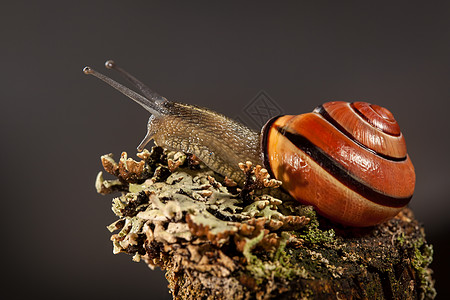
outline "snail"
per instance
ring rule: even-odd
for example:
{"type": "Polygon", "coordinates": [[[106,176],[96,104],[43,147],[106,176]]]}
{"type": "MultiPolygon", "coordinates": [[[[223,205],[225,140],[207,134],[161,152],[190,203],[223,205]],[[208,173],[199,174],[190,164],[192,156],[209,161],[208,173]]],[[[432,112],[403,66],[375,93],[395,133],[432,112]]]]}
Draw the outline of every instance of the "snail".
{"type": "Polygon", "coordinates": [[[223,115],[206,108],[170,101],[153,91],[133,76],[109,60],[104,64],[107,68],[116,70],[138,88],[142,95],[131,90],[89,67],[83,69],[84,73],[93,75],[107,83],[142,106],[151,113],[147,126],[147,133],[137,150],[141,151],[152,138],[156,144],[165,148],[194,154],[210,168],[242,185],[245,177],[237,164],[248,161],[265,166],[271,175],[282,182],[282,188],[301,203],[314,206],[318,213],[333,221],[347,226],[366,227],[381,223],[393,217],[408,204],[414,192],[415,180],[414,168],[406,149],[405,140],[398,124],[389,110],[380,106],[362,102],[351,103],[339,101],[329,102],[319,106],[313,112],[297,115],[285,115],[274,117],[267,122],[259,133],[223,115]]]}

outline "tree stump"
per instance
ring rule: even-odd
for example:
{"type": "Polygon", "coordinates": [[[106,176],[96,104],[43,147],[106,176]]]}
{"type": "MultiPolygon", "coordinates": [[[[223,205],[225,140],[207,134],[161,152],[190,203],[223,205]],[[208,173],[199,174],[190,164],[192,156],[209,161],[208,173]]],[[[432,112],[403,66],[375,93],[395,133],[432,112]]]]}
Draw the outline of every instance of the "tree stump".
{"type": "Polygon", "coordinates": [[[410,209],[406,208],[388,222],[369,228],[347,228],[333,223],[317,215],[312,207],[302,205],[280,191],[275,180],[268,180],[266,170],[246,164],[242,168],[248,180],[246,186],[240,189],[231,181],[211,171],[192,155],[167,151],[155,146],[151,152],[145,151],[138,154],[140,162],[129,158],[123,152],[118,163],[109,155],[102,156],[102,163],[106,171],[117,178],[112,180],[104,180],[100,172],[95,185],[99,193],[123,192],[121,196],[113,199],[112,206],[118,220],[108,227],[112,234],[113,252],[131,254],[134,261],[143,261],[152,268],[158,267],[164,270],[174,299],[408,299],[433,299],[436,295],[429,265],[432,260],[433,248],[425,240],[424,228],[414,217],[410,209]]]}

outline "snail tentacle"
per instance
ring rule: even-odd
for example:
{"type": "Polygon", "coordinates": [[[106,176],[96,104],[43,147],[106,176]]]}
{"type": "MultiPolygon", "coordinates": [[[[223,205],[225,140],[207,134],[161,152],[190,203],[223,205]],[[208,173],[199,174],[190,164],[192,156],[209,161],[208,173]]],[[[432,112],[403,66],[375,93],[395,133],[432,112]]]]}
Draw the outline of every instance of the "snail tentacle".
{"type": "Polygon", "coordinates": [[[93,69],[90,67],[86,66],[83,70],[84,73],[88,75],[92,75],[98,78],[106,83],[126,96],[142,106],[153,115],[160,116],[164,114],[163,106],[161,106],[161,102],[156,102],[152,99],[147,98],[130,89],[126,87],[114,80],[93,69]]]}
{"type": "Polygon", "coordinates": [[[105,67],[109,69],[112,69],[118,72],[138,89],[145,97],[158,103],[163,102],[168,100],[164,97],[160,95],[151,89],[145,84],[125,70],[117,65],[113,60],[109,60],[105,62],[105,67]]]}

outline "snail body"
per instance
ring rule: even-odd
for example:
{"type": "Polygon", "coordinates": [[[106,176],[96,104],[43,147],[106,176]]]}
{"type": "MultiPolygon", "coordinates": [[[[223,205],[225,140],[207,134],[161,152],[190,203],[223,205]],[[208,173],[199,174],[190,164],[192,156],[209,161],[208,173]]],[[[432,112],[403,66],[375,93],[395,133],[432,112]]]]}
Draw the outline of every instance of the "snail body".
{"type": "Polygon", "coordinates": [[[139,152],[143,150],[146,143],[151,139],[158,145],[164,148],[194,154],[211,169],[234,180],[241,185],[245,182],[244,174],[237,164],[244,161],[251,161],[255,164],[260,164],[259,134],[241,124],[213,111],[208,109],[176,102],[167,101],[163,105],[165,114],[161,117],[149,118],[146,137],[138,148],[139,152]]]}
{"type": "Polygon", "coordinates": [[[152,114],[148,122],[146,136],[138,147],[140,152],[151,139],[158,145],[171,150],[176,150],[194,154],[213,170],[236,181],[241,186],[245,179],[238,165],[239,162],[250,161],[254,164],[264,165],[275,178],[283,182],[282,187],[300,202],[314,206],[320,214],[336,222],[351,226],[371,226],[385,221],[396,215],[410,200],[414,191],[415,179],[414,167],[406,151],[406,144],[399,127],[392,114],[385,108],[363,102],[348,103],[339,101],[326,103],[316,108],[312,113],[278,116],[268,121],[259,133],[227,117],[208,109],[167,100],[151,90],[138,80],[110,61],[106,61],[106,67],[117,70],[137,87],[143,96],[123,86],[86,66],[84,72],[98,77],[140,104],[152,114]]]}

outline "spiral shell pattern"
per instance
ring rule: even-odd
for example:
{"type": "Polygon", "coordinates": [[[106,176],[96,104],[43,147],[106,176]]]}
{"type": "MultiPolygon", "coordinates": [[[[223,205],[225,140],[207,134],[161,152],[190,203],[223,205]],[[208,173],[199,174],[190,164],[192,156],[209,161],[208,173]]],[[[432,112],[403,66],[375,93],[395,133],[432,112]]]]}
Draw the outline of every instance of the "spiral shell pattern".
{"type": "Polygon", "coordinates": [[[414,168],[406,150],[405,140],[391,112],[382,107],[363,102],[350,103],[337,101],[323,104],[310,113],[299,115],[287,115],[276,117],[268,121],[262,130],[262,150],[265,167],[278,179],[283,182],[283,187],[295,198],[305,204],[313,205],[319,213],[334,221],[345,225],[364,227],[381,223],[395,216],[410,200],[414,192],[415,180],[414,168]]]}

